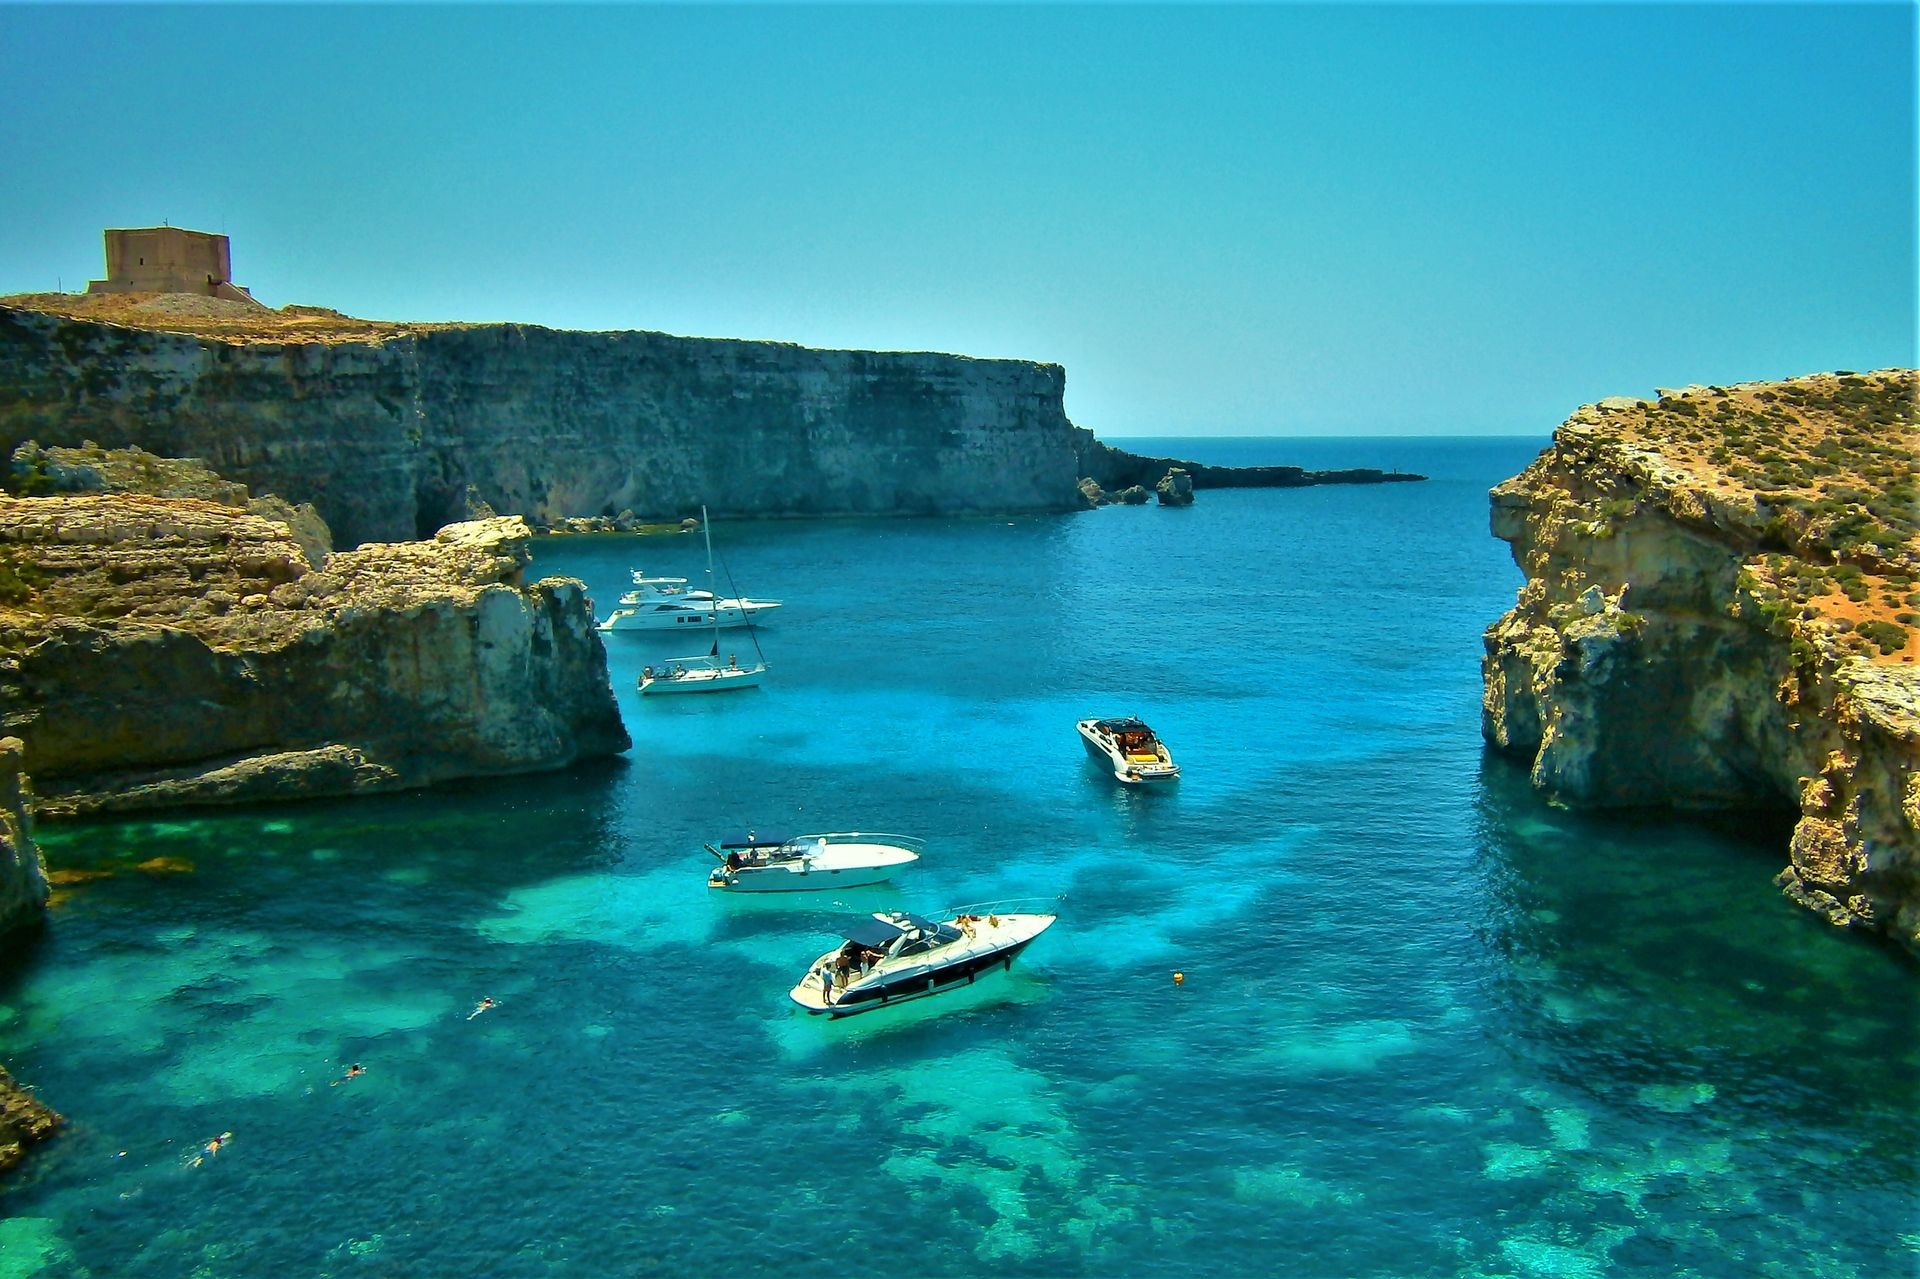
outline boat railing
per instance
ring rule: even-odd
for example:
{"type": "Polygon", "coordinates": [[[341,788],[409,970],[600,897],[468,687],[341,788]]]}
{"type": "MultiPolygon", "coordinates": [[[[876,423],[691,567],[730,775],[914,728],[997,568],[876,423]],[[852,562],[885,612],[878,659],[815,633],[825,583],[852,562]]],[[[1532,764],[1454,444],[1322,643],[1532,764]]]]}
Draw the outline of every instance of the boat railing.
{"type": "Polygon", "coordinates": [[[1066,899],[1066,894],[1062,893],[1051,897],[1041,896],[1008,898],[949,907],[938,913],[939,920],[952,919],[964,914],[981,916],[1004,914],[1053,914],[1058,904],[1066,899]]]}
{"type": "Polygon", "coordinates": [[[924,852],[925,840],[915,837],[889,833],[851,831],[812,833],[792,837],[788,843],[797,845],[823,840],[829,844],[840,843],[882,843],[904,847],[916,853],[924,852]]]}

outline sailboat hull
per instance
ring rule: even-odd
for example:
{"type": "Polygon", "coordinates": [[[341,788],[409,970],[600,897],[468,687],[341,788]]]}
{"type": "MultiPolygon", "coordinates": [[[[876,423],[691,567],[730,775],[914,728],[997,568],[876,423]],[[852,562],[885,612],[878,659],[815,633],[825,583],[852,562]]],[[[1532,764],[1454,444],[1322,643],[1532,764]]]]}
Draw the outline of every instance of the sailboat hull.
{"type": "Polygon", "coordinates": [[[639,692],[644,695],[710,693],[758,687],[765,672],[763,667],[736,669],[690,669],[676,675],[668,674],[642,678],[639,684],[639,692]]]}

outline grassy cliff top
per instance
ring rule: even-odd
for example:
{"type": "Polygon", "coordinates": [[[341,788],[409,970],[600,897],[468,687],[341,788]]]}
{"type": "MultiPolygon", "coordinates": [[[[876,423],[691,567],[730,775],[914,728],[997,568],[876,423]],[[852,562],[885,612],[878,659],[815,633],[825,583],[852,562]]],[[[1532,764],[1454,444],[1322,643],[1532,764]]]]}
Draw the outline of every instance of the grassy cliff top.
{"type": "Polygon", "coordinates": [[[1920,373],[1895,368],[1868,373],[1834,372],[1773,382],[1663,390],[1654,400],[1607,400],[1580,411],[1573,422],[1651,454],[1708,492],[1753,503],[1765,549],[1752,564],[1753,576],[1774,604],[1835,630],[1858,655],[1913,663],[1920,646],[1920,428],[1915,422],[1920,373]]]}
{"type": "Polygon", "coordinates": [[[91,294],[29,293],[0,296],[0,306],[82,320],[234,341],[319,342],[376,341],[428,330],[473,327],[467,325],[439,323],[403,323],[358,319],[327,308],[291,305],[276,309],[261,304],[187,294],[137,293],[91,294]]]}

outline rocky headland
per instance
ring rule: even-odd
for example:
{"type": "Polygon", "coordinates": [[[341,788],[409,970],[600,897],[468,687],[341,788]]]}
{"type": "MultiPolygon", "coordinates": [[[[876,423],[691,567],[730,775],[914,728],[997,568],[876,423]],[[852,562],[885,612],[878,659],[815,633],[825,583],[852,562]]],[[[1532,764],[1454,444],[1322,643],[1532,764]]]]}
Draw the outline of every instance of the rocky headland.
{"type": "MultiPolygon", "coordinates": [[[[35,294],[0,299],[0,449],[31,439],[69,446],[91,439],[206,461],[224,477],[316,507],[344,545],[425,536],[480,503],[540,528],[577,521],[676,522],[706,502],[717,516],[1066,511],[1085,507],[1077,481],[1088,476],[1107,489],[1156,484],[1177,461],[1132,458],[1073,426],[1064,414],[1064,371],[1056,364],[927,353],[818,350],[785,343],[678,337],[654,332],[566,332],[515,324],[397,324],[358,320],[316,307],[269,308],[186,296],[35,294]]],[[[1186,465],[1195,487],[1370,482],[1413,476],[1258,467],[1259,474],[1186,465]]]]}
{"type": "Polygon", "coordinates": [[[1099,441],[1090,430],[1074,428],[1079,473],[1095,486],[1086,499],[1097,504],[1105,493],[1113,495],[1105,500],[1136,504],[1164,491],[1159,487],[1177,473],[1185,475],[1184,485],[1176,479],[1171,484],[1182,494],[1161,504],[1186,505],[1194,490],[1226,488],[1284,488],[1347,484],[1373,484],[1424,481],[1426,477],[1417,473],[1361,468],[1313,470],[1290,466],[1219,467],[1175,458],[1136,454],[1099,441]],[[1146,495],[1135,498],[1123,496],[1136,488],[1146,495]]]}
{"type": "Polygon", "coordinates": [[[313,565],[288,524],[203,499],[105,493],[0,499],[0,709],[6,732],[21,738],[41,815],[348,793],[415,786],[454,777],[542,770],[629,746],[608,684],[605,657],[581,583],[566,579],[524,582],[530,530],[513,517],[450,525],[425,542],[369,545],[313,565]]]}
{"type": "Polygon", "coordinates": [[[1578,804],[1774,809],[1796,822],[1779,882],[1788,895],[1836,924],[1871,930],[1920,951],[1920,471],[1914,371],[1820,374],[1781,382],[1663,391],[1654,399],[1611,399],[1580,409],[1558,429],[1551,449],[1492,493],[1492,526],[1528,577],[1515,607],[1486,632],[1483,728],[1492,745],[1530,760],[1535,785],[1578,804]]]}

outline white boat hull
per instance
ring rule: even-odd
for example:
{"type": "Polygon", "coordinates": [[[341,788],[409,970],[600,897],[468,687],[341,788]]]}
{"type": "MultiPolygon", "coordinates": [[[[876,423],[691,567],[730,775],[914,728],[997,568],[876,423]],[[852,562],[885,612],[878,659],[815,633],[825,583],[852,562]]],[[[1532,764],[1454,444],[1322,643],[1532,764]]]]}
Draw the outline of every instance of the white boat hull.
{"type": "Polygon", "coordinates": [[[778,860],[763,866],[717,867],[709,877],[709,886],[718,890],[745,893],[815,891],[865,886],[886,881],[899,869],[919,859],[917,853],[898,846],[874,843],[830,843],[800,857],[778,860]]]}
{"type": "Polygon", "coordinates": [[[809,966],[808,974],[790,990],[791,1000],[809,1013],[839,1018],[894,1005],[974,984],[981,978],[1010,969],[1013,959],[1058,918],[1049,914],[1010,914],[975,918],[963,940],[906,961],[885,960],[856,979],[828,990],[818,973],[824,967],[831,968],[840,948],[827,951],[809,966]]]}
{"type": "Polygon", "coordinates": [[[746,668],[703,669],[699,668],[686,669],[676,674],[664,673],[641,677],[638,688],[642,695],[710,693],[757,687],[766,671],[764,665],[746,668]]]}

